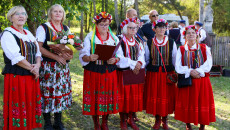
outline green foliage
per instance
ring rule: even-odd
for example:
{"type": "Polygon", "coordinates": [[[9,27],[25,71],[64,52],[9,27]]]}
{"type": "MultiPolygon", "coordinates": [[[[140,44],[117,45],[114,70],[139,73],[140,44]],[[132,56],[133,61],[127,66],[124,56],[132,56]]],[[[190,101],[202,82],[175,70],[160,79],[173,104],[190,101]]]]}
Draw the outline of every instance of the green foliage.
{"type": "Polygon", "coordinates": [[[71,20],[75,19],[80,20],[80,12],[82,11],[86,11],[87,9],[87,2],[88,4],[89,0],[38,0],[34,1],[24,0],[11,0],[13,1],[4,0],[4,1],[0,3],[0,10],[1,14],[0,17],[1,23],[0,21],[1,28],[2,30],[8,26],[9,26],[9,23],[7,19],[6,20],[6,15],[10,8],[17,5],[22,5],[26,10],[28,14],[28,20],[29,29],[33,31],[37,28],[38,25],[47,21],[47,12],[51,5],[56,4],[61,4],[64,8],[66,12],[66,16],[67,20],[71,20]],[[80,6],[81,1],[85,3],[84,6],[80,6]],[[34,25],[33,26],[33,27],[30,26],[34,25]]]}
{"type": "Polygon", "coordinates": [[[229,9],[230,5],[230,1],[228,0],[214,0],[213,3],[212,7],[214,12],[214,20],[213,25],[214,31],[218,34],[226,36],[229,36],[230,34],[230,7],[229,9]]]}

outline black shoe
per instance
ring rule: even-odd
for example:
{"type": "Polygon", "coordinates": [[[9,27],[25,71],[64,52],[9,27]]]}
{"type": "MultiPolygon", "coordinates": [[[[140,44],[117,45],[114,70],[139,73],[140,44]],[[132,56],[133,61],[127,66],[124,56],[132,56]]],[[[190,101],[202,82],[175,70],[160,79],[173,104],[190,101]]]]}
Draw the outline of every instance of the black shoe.
{"type": "Polygon", "coordinates": [[[53,127],[55,130],[65,130],[63,123],[62,124],[61,119],[62,113],[55,113],[54,115],[54,119],[55,121],[53,127]]]}
{"type": "Polygon", "coordinates": [[[44,130],[53,130],[53,127],[52,126],[50,113],[43,113],[43,116],[45,121],[44,130]]]}

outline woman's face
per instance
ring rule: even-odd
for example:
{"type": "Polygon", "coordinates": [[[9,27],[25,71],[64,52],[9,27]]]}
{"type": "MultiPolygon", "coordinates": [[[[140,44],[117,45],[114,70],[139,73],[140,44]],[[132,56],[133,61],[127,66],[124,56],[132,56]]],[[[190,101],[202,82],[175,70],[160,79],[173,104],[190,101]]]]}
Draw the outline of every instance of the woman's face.
{"type": "Polygon", "coordinates": [[[11,20],[14,26],[23,26],[25,23],[27,19],[27,15],[25,11],[25,10],[22,9],[16,12],[11,16],[11,20]]]}
{"type": "Polygon", "coordinates": [[[191,29],[188,29],[186,32],[186,40],[189,41],[195,41],[196,39],[196,34],[195,30],[191,29]]]}
{"type": "Polygon", "coordinates": [[[56,8],[55,6],[51,13],[51,19],[55,21],[60,21],[61,22],[63,18],[64,13],[60,7],[56,6],[56,8]]]}
{"type": "Polygon", "coordinates": [[[96,25],[98,29],[98,31],[101,35],[102,32],[104,34],[108,32],[108,30],[109,24],[110,24],[108,19],[105,20],[107,21],[103,21],[97,24],[96,25]]]}
{"type": "Polygon", "coordinates": [[[166,29],[166,27],[164,26],[160,27],[158,25],[155,30],[155,31],[157,35],[164,36],[166,29]]]}
{"type": "Polygon", "coordinates": [[[131,36],[134,36],[137,32],[137,24],[136,24],[132,22],[130,22],[127,26],[127,34],[131,36]]]}

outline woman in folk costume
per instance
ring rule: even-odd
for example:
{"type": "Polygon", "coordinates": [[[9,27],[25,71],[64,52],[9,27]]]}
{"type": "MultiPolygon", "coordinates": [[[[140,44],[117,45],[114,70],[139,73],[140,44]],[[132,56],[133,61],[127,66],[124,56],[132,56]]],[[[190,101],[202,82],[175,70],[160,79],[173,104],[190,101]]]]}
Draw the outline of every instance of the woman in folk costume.
{"type": "Polygon", "coordinates": [[[39,70],[41,62],[41,55],[38,44],[36,39],[30,31],[22,29],[26,21],[28,16],[24,7],[20,6],[13,6],[7,14],[7,19],[12,23],[11,27],[5,29],[1,38],[1,46],[3,50],[3,54],[5,66],[2,72],[4,76],[4,80],[3,113],[3,130],[31,130],[42,126],[42,120],[41,113],[42,115],[41,106],[41,95],[39,85],[39,70]]]}
{"type": "Polygon", "coordinates": [[[161,19],[157,21],[155,26],[154,26],[156,34],[155,37],[150,40],[147,41],[147,45],[145,49],[146,67],[147,71],[146,75],[146,79],[144,91],[144,108],[146,112],[147,113],[155,115],[155,123],[153,127],[153,129],[159,129],[162,122],[163,128],[164,129],[168,129],[167,118],[168,114],[172,114],[174,112],[175,98],[176,86],[175,81],[169,84],[167,76],[175,74],[174,69],[175,59],[177,51],[177,48],[175,42],[171,39],[168,38],[168,36],[164,35],[166,30],[167,24],[166,20],[162,19],[161,19]]]}
{"type": "Polygon", "coordinates": [[[69,29],[67,26],[62,24],[65,19],[65,12],[62,6],[58,4],[54,4],[56,5],[52,5],[48,11],[48,22],[45,23],[39,26],[36,33],[36,37],[40,46],[43,59],[41,66],[40,75],[40,83],[42,95],[42,101],[43,115],[45,122],[44,129],[51,130],[54,128],[62,130],[65,127],[61,121],[62,111],[67,109],[71,107],[72,101],[72,90],[70,74],[69,65],[68,63],[70,59],[72,59],[73,52],[63,44],[58,44],[57,46],[61,45],[65,46],[58,52],[52,50],[48,44],[48,42],[53,42],[55,37],[59,34],[57,33],[63,31],[68,31],[69,29]],[[54,125],[52,126],[50,113],[54,113],[54,125]]]}
{"type": "Polygon", "coordinates": [[[121,42],[121,46],[125,57],[121,59],[118,65],[118,70],[117,72],[118,76],[119,98],[119,112],[121,121],[120,124],[122,130],[127,130],[127,117],[129,117],[128,122],[132,128],[136,130],[139,129],[135,123],[134,118],[134,112],[142,111],[143,107],[143,90],[144,84],[123,85],[123,72],[121,71],[130,69],[132,70],[134,74],[138,74],[140,70],[140,69],[145,67],[144,50],[143,46],[140,40],[135,36],[137,32],[138,27],[136,19],[131,18],[127,18],[122,22],[120,26],[123,31],[123,33],[119,38],[121,42]]]}
{"type": "Polygon", "coordinates": [[[209,77],[209,72],[212,66],[212,58],[210,48],[204,44],[198,44],[197,39],[196,30],[194,25],[185,28],[185,30],[183,33],[185,36],[186,42],[184,46],[180,46],[176,57],[176,61],[175,68],[178,74],[185,74],[185,79],[191,76],[192,80],[192,84],[193,85],[181,88],[178,88],[176,99],[175,112],[175,119],[179,120],[186,123],[186,130],[192,130],[190,123],[194,123],[195,125],[200,124],[200,130],[205,130],[205,125],[209,125],[210,122],[216,122],[215,115],[215,109],[213,93],[211,83],[209,77]]]}
{"type": "Polygon", "coordinates": [[[119,62],[123,55],[121,47],[119,47],[115,57],[113,57],[106,61],[98,60],[99,56],[95,53],[95,49],[98,44],[102,44],[111,46],[115,46],[118,44],[119,40],[112,32],[109,26],[110,22],[111,24],[112,16],[105,12],[101,12],[100,14],[94,17],[94,24],[95,22],[94,30],[85,37],[83,49],[80,52],[79,57],[80,61],[83,66],[84,70],[83,93],[83,115],[92,115],[94,123],[94,128],[98,130],[101,129],[108,130],[108,124],[107,126],[108,118],[109,114],[114,114],[118,113],[118,92],[116,67],[116,63],[119,62]],[[99,116],[102,115],[102,123],[100,127],[99,120],[99,116]]]}

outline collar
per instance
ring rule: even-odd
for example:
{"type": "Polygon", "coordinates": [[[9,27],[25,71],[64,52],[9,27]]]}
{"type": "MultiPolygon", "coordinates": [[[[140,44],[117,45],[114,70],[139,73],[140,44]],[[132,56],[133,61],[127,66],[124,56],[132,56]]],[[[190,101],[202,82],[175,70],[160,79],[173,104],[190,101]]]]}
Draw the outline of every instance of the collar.
{"type": "MultiPolygon", "coordinates": [[[[159,46],[164,46],[168,41],[168,37],[169,36],[165,35],[165,40],[163,44],[161,45],[156,45],[159,46]]],[[[158,40],[156,37],[156,39],[158,43],[162,43],[164,41],[162,40],[158,40]]],[[[154,38],[151,40],[154,40],[155,36],[154,38]]]]}
{"type": "Polygon", "coordinates": [[[23,29],[26,31],[27,35],[21,33],[10,27],[7,27],[5,30],[9,31],[16,35],[18,38],[23,40],[24,41],[31,42],[35,42],[36,40],[36,39],[30,31],[26,29],[23,29]]]}

